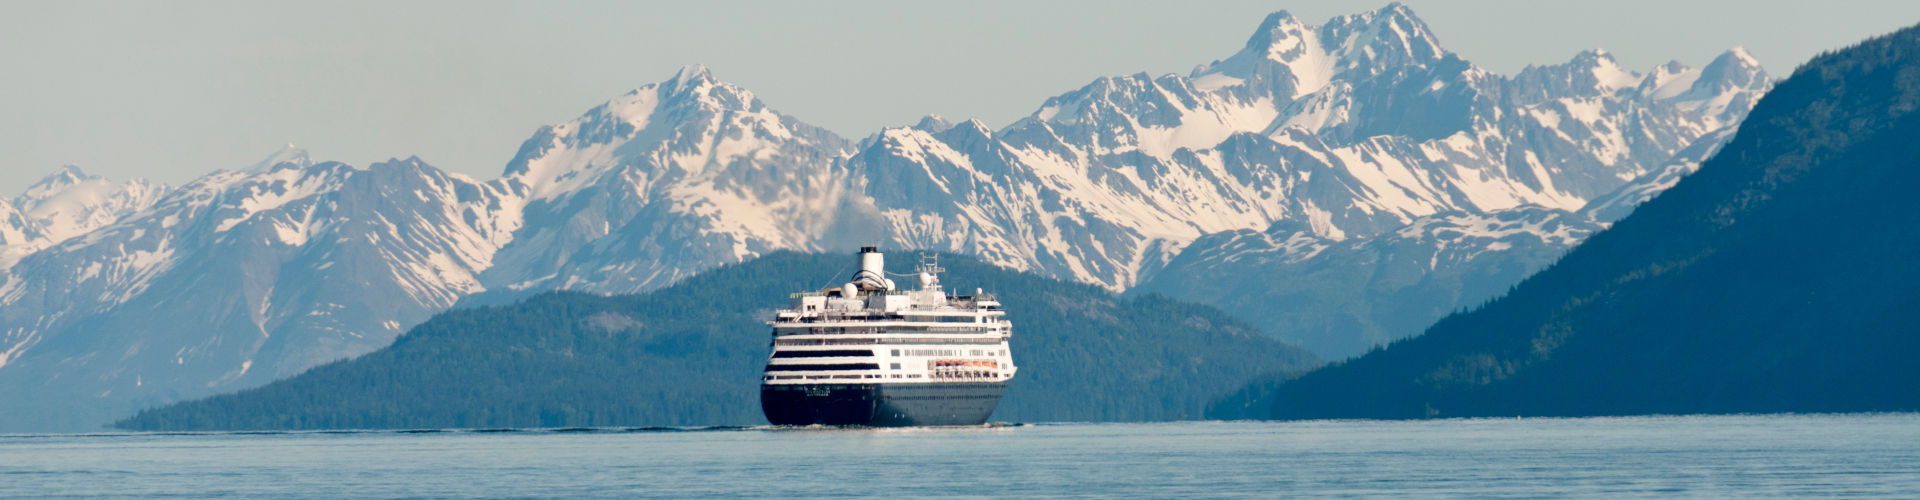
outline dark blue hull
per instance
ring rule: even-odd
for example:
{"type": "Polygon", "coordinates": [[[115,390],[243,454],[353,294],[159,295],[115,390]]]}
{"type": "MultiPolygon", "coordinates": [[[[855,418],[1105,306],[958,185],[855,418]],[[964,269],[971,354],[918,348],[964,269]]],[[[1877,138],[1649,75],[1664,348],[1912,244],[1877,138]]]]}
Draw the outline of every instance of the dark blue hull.
{"type": "Polygon", "coordinates": [[[761,397],[763,410],[770,423],[777,425],[816,425],[894,427],[901,426],[978,425],[987,421],[1004,392],[1005,382],[976,382],[971,383],[762,385],[761,397]]]}

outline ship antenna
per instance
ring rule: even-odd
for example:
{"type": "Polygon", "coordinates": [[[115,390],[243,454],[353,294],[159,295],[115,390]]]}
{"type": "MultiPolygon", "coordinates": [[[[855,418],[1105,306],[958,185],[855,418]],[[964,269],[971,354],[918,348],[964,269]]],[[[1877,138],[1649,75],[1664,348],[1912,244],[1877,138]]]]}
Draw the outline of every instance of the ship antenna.
{"type": "Polygon", "coordinates": [[[938,253],[921,252],[919,255],[921,261],[917,269],[920,272],[931,274],[938,274],[945,271],[938,265],[938,253]]]}

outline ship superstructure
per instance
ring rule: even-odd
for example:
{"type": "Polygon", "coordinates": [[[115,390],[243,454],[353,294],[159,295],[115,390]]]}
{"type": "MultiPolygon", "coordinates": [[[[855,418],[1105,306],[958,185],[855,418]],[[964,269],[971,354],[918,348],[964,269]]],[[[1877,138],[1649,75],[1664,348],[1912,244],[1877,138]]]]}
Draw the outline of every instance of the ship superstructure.
{"type": "Polygon", "coordinates": [[[867,426],[976,425],[986,422],[1016,371],[1009,348],[1012,327],[995,297],[989,294],[950,295],[941,287],[938,263],[924,258],[915,275],[917,290],[899,290],[884,271],[884,256],[874,247],[863,247],[859,254],[860,267],[849,282],[837,287],[793,294],[790,308],[778,311],[772,323],[771,351],[762,380],[761,401],[768,420],[777,425],[863,425],[867,426]]]}

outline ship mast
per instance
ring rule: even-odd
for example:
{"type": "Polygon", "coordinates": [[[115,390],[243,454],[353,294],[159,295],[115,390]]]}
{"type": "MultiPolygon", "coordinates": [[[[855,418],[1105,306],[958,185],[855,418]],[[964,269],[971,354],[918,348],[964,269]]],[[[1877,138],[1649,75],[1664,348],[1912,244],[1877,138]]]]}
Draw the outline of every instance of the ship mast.
{"type": "Polygon", "coordinates": [[[920,253],[920,262],[916,269],[919,279],[919,290],[930,292],[943,293],[937,274],[944,272],[944,268],[940,267],[937,254],[929,253],[920,253]]]}

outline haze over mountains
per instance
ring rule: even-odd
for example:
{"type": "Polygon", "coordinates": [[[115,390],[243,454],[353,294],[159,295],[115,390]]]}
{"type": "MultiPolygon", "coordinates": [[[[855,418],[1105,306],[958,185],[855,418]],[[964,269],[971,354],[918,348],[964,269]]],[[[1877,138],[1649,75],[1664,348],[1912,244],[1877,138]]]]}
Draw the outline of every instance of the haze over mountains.
{"type": "Polygon", "coordinates": [[[1920,78],[1920,25],[1816,57],[1769,93],[1730,142],[1694,174],[1518,286],[1509,295],[1472,311],[1443,318],[1423,335],[1283,384],[1254,386],[1213,411],[1215,417],[1364,418],[1633,415],[1639,414],[1920,411],[1920,366],[1911,359],[1920,345],[1912,314],[1920,304],[1919,212],[1909,208],[1913,193],[1920,188],[1920,78]]]}
{"type": "Polygon", "coordinates": [[[1598,50],[1508,77],[1489,73],[1450,53],[1408,8],[1396,4],[1311,27],[1282,12],[1267,17],[1240,51],[1181,75],[1107,77],[1050,99],[1030,116],[1001,129],[933,117],[852,141],[779,113],[746,91],[693,66],[533,134],[498,179],[484,181],[442,171],[416,158],[355,167],[313,160],[292,148],[248,169],[215,172],[176,188],[90,179],[66,171],[0,207],[0,400],[32,403],[0,407],[0,430],[92,428],[146,406],[264,384],[331,360],[368,353],[469,294],[571,290],[626,294],[656,289],[710,268],[778,250],[839,251],[864,243],[971,254],[996,265],[1123,290],[1138,288],[1215,304],[1335,359],[1413,332],[1447,312],[1491,297],[1694,167],[1771,85],[1752,57],[1735,48],[1698,70],[1672,63],[1634,74],[1598,50]],[[1287,303],[1288,290],[1247,276],[1322,283],[1346,291],[1327,304],[1262,316],[1262,304],[1287,303]],[[1608,211],[1581,211],[1599,199],[1608,211]]]}

